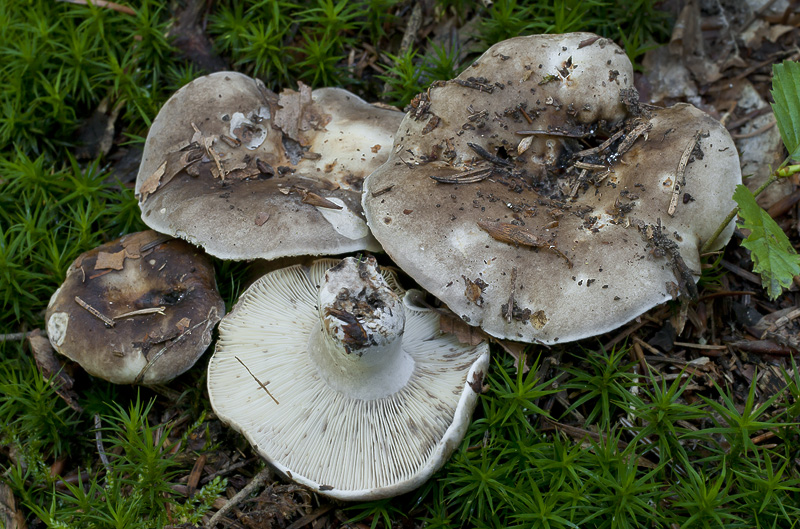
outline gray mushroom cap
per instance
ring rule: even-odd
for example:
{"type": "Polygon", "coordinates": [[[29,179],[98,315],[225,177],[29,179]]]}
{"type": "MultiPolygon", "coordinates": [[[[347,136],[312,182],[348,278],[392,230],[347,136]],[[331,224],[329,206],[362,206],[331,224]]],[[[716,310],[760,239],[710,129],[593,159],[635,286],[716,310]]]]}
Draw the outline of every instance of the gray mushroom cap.
{"type": "Polygon", "coordinates": [[[302,84],[299,92],[285,91],[277,95],[265,88],[262,82],[235,72],[219,72],[196,79],[176,92],[165,104],[150,127],[136,184],[143,221],[154,230],[180,237],[205,248],[208,253],[224,259],[272,259],[286,256],[330,254],[378,248],[364,221],[360,201],[362,179],[387,159],[394,132],[403,116],[398,112],[377,108],[341,88],[325,88],[313,91],[302,84]]]}
{"type": "Polygon", "coordinates": [[[368,500],[394,496],[418,487],[438,469],[458,444],[466,431],[488,363],[488,344],[464,345],[439,330],[439,313],[419,303],[420,291],[399,292],[392,276],[380,277],[373,259],[359,262],[349,257],[343,261],[321,260],[308,267],[299,265],[268,273],[243,294],[233,311],[221,322],[219,343],[209,364],[208,387],[211,403],[218,416],[245,436],[264,458],[290,478],[325,495],[344,500],[368,500]]]}
{"type": "Polygon", "coordinates": [[[46,314],[48,336],[55,350],[80,364],[88,373],[115,383],[152,385],[168,382],[189,369],[210,345],[213,329],[224,314],[225,306],[217,290],[213,267],[203,252],[185,242],[149,230],[128,235],[82,254],[69,268],[64,282],[51,298],[46,314]]]}
{"type": "MultiPolygon", "coordinates": [[[[632,79],[630,64],[615,44],[585,34],[518,37],[492,47],[457,79],[432,88],[422,110],[411,110],[398,130],[390,159],[366,180],[363,202],[370,229],[397,265],[467,322],[501,338],[549,344],[580,339],[610,331],[694,285],[700,273],[699,250],[735,204],[730,197],[741,178],[736,150],[728,133],[716,120],[688,104],[653,111],[651,115],[634,115],[636,102],[620,103],[632,79]],[[599,158],[572,155],[599,144],[615,130],[620,134],[599,158]],[[588,98],[587,122],[580,112],[588,98]],[[575,162],[594,168],[582,171],[575,162]],[[682,180],[678,175],[681,164],[685,170],[682,180]]],[[[733,230],[731,223],[717,242],[724,245],[733,230]]]]}

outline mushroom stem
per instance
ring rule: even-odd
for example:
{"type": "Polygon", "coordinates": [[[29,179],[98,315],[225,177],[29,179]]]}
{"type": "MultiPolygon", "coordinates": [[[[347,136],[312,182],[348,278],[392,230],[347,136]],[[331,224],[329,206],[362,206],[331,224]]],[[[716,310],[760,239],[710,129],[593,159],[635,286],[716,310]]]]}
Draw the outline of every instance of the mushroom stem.
{"type": "Polygon", "coordinates": [[[412,373],[414,366],[412,358],[402,350],[401,345],[405,321],[403,302],[386,282],[378,270],[376,260],[370,257],[365,260],[347,258],[326,272],[324,281],[319,290],[319,309],[320,323],[312,334],[309,351],[317,365],[322,378],[335,390],[358,394],[358,398],[369,400],[388,396],[401,389],[412,373]]]}

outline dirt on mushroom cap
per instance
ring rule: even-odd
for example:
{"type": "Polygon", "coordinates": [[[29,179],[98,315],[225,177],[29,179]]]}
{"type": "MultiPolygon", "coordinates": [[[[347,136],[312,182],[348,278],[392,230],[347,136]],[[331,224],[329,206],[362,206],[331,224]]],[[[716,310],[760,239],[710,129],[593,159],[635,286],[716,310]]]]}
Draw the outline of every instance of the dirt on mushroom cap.
{"type": "Polygon", "coordinates": [[[177,236],[204,247],[209,253],[227,259],[277,258],[282,256],[332,254],[377,247],[364,222],[360,199],[363,178],[387,158],[394,132],[403,114],[375,107],[342,89],[311,90],[302,84],[299,92],[272,93],[259,81],[235,72],[220,72],[196,79],[177,92],[164,106],[150,128],[136,185],[144,222],[154,229],[177,236]]]}
{"type": "Polygon", "coordinates": [[[211,331],[224,313],[224,303],[217,291],[213,267],[201,251],[183,241],[151,231],[127,235],[83,254],[69,267],[65,281],[52,297],[46,315],[49,339],[57,351],[77,362],[90,374],[117,383],[159,384],[171,380],[191,367],[211,343],[211,331]]]}
{"type": "Polygon", "coordinates": [[[640,108],[631,87],[631,65],[617,46],[587,34],[517,37],[491,48],[457,79],[434,86],[420,97],[399,128],[390,160],[367,179],[363,201],[371,230],[398,265],[466,321],[502,338],[549,343],[573,340],[609,331],[680,292],[699,275],[698,245],[711,234],[733,205],[730,196],[741,177],[735,147],[721,124],[689,105],[651,111],[640,108]],[[479,297],[469,295],[469,286],[479,280],[485,284],[479,297]],[[585,51],[594,46],[603,54],[586,56],[585,51]]]}

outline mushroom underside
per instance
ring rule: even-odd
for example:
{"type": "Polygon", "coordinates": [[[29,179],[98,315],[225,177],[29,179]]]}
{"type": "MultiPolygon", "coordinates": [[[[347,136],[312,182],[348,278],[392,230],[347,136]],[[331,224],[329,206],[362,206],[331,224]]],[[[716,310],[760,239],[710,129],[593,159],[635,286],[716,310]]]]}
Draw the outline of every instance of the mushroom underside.
{"type": "Polygon", "coordinates": [[[354,398],[329,385],[308,349],[320,327],[317,293],[325,272],[335,261],[322,260],[309,267],[296,266],[269,274],[254,284],[243,296],[230,315],[221,323],[219,344],[209,367],[209,392],[214,409],[223,420],[244,434],[265,458],[292,479],[333,497],[350,500],[388,497],[417,487],[441,466],[465,432],[477,396],[468,382],[483,375],[489,362],[487,344],[465,347],[439,331],[437,313],[413,303],[414,292],[408,293],[404,303],[406,322],[401,351],[415,363],[407,384],[395,393],[375,398],[354,398]],[[283,280],[291,275],[290,284],[283,280]]]}

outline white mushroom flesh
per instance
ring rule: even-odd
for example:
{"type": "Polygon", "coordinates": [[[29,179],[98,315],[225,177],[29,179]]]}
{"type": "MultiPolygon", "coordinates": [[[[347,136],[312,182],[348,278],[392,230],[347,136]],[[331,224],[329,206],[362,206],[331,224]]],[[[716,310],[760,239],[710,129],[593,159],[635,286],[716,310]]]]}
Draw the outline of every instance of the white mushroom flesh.
{"type": "Polygon", "coordinates": [[[317,210],[322,214],[323,218],[328,221],[336,232],[352,240],[358,240],[367,237],[370,233],[367,225],[363,218],[358,215],[348,208],[344,201],[336,197],[326,199],[342,208],[336,209],[317,206],[317,210]]]}

